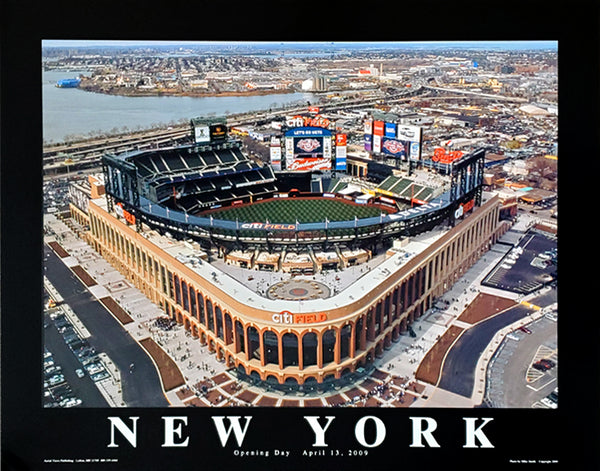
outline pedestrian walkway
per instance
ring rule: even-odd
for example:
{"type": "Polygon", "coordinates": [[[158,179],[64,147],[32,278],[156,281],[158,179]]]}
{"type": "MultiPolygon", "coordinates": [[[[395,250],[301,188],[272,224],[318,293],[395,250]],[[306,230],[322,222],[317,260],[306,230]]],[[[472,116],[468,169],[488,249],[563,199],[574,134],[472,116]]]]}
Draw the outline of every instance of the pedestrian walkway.
{"type": "MultiPolygon", "coordinates": [[[[416,370],[426,354],[441,336],[453,325],[465,329],[471,325],[457,319],[463,311],[480,293],[489,293],[517,299],[518,295],[479,285],[482,279],[506,253],[505,246],[496,245],[474,264],[432,308],[412,324],[415,337],[404,334],[374,362],[375,371],[361,382],[322,396],[303,393],[285,393],[257,387],[240,380],[220,361],[195,339],[181,325],[164,326],[157,319],[166,317],[164,311],[148,299],[64,223],[52,215],[45,215],[46,243],[56,242],[67,253],[62,259],[68,267],[81,267],[96,283],[87,289],[98,299],[112,298],[132,320],[122,325],[137,342],[150,337],[175,361],[186,382],[184,386],[164,393],[172,406],[211,407],[234,406],[322,406],[326,407],[349,406],[397,407],[420,406],[472,407],[481,403],[481,387],[476,387],[472,399],[459,398],[415,379],[416,370]]],[[[491,355],[486,352],[477,368],[485,373],[485,366],[491,355]]],[[[478,373],[476,383],[483,381],[478,373]]]]}

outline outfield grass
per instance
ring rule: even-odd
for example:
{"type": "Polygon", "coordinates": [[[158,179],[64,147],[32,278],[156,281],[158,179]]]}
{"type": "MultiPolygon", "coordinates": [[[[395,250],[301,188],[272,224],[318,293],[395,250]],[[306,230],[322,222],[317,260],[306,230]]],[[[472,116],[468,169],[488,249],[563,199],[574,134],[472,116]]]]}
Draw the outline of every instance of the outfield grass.
{"type": "Polygon", "coordinates": [[[325,221],[326,216],[329,221],[336,221],[353,220],[355,216],[359,218],[378,217],[381,212],[379,208],[362,205],[358,205],[336,199],[322,198],[277,198],[245,205],[235,206],[211,211],[210,214],[217,219],[233,220],[237,219],[241,222],[264,222],[268,219],[270,223],[281,223],[294,224],[296,220],[300,223],[317,222],[325,221]]]}

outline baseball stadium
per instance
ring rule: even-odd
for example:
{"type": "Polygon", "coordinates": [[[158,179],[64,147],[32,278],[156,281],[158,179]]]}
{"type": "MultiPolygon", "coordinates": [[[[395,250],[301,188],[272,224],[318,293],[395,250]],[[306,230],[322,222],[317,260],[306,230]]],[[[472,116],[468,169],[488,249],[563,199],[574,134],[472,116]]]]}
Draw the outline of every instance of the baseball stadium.
{"type": "Polygon", "coordinates": [[[326,184],[326,191],[317,191],[310,185],[291,189],[284,170],[276,173],[270,165],[254,162],[243,153],[241,143],[228,137],[220,123],[206,123],[206,130],[194,144],[102,156],[104,190],[89,201],[86,215],[90,225],[89,241],[100,254],[201,344],[242,378],[260,384],[308,387],[334,382],[365,370],[453,285],[455,281],[489,249],[510,225],[500,218],[501,202],[497,196],[482,191],[484,148],[448,161],[414,162],[409,172],[395,172],[376,184],[339,173],[326,184]],[[261,273],[277,274],[260,285],[250,281],[261,273]]]}

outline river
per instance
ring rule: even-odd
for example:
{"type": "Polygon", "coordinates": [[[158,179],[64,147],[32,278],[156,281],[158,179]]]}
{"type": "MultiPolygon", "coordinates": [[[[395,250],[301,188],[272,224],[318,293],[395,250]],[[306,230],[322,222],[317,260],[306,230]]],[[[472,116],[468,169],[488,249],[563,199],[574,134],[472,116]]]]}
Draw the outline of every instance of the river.
{"type": "MultiPolygon", "coordinates": [[[[84,137],[107,132],[114,133],[119,131],[145,129],[153,126],[174,124],[180,121],[202,116],[216,116],[281,107],[287,104],[300,104],[316,99],[311,93],[296,93],[241,97],[126,97],[87,92],[76,88],[64,89],[55,87],[57,80],[76,77],[80,72],[70,72],[54,70],[42,72],[43,139],[46,144],[61,142],[68,137],[80,136],[84,137]]],[[[90,75],[89,71],[82,74],[90,75]]]]}

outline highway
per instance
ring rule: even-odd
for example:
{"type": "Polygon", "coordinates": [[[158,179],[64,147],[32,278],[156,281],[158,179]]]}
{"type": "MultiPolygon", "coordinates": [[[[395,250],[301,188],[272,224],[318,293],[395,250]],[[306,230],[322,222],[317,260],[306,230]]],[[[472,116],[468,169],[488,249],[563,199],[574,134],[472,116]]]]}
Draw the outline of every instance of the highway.
{"type": "MultiPolygon", "coordinates": [[[[93,168],[98,168],[101,155],[106,152],[119,153],[136,150],[148,149],[180,144],[189,139],[190,133],[189,123],[162,129],[136,132],[128,135],[121,135],[98,139],[94,138],[82,142],[66,143],[44,147],[43,152],[43,167],[45,175],[53,175],[93,168]],[[73,160],[71,164],[65,165],[66,158],[73,160]]],[[[464,95],[489,99],[519,103],[528,101],[526,99],[459,89],[427,86],[418,81],[413,88],[381,97],[381,96],[348,100],[338,103],[319,105],[321,113],[340,111],[370,107],[382,101],[388,104],[407,102],[417,97],[425,97],[435,100],[455,99],[464,95]],[[438,93],[449,93],[449,96],[431,96],[438,93]]],[[[264,111],[259,111],[227,117],[227,127],[265,124],[276,118],[306,112],[306,106],[264,111]]]]}
{"type": "MultiPolygon", "coordinates": [[[[106,152],[120,153],[133,150],[157,148],[177,144],[189,139],[190,133],[190,124],[185,124],[164,129],[137,132],[127,135],[122,135],[99,139],[95,138],[77,143],[48,146],[43,148],[43,165],[45,174],[61,174],[99,166],[99,160],[102,154],[106,152]],[[64,162],[68,158],[74,162],[67,166],[64,162]]],[[[306,106],[268,111],[260,111],[233,116],[227,119],[228,127],[236,126],[265,124],[276,118],[306,112],[306,106]]],[[[350,100],[339,103],[320,106],[322,112],[330,112],[371,106],[380,101],[381,97],[350,100]]],[[[387,96],[386,103],[393,103],[407,101],[422,93],[422,88],[387,96]]]]}
{"type": "MultiPolygon", "coordinates": [[[[158,373],[152,361],[141,346],[133,340],[121,325],[106,309],[100,302],[95,299],[82,283],[47,245],[44,245],[44,256],[48,258],[45,264],[45,275],[82,322],[91,335],[88,341],[97,351],[106,353],[118,368],[121,374],[123,399],[128,407],[164,407],[169,406],[162,389],[158,373]],[[133,373],[129,373],[129,367],[130,363],[135,363],[135,369],[133,373]]],[[[81,397],[85,404],[87,398],[81,397]]]]}
{"type": "Polygon", "coordinates": [[[508,101],[518,103],[526,103],[530,100],[524,99],[526,98],[511,97],[498,94],[492,94],[467,90],[451,88],[435,87],[427,86],[423,88],[431,90],[468,95],[483,98],[488,98],[501,101],[508,101]]]}

